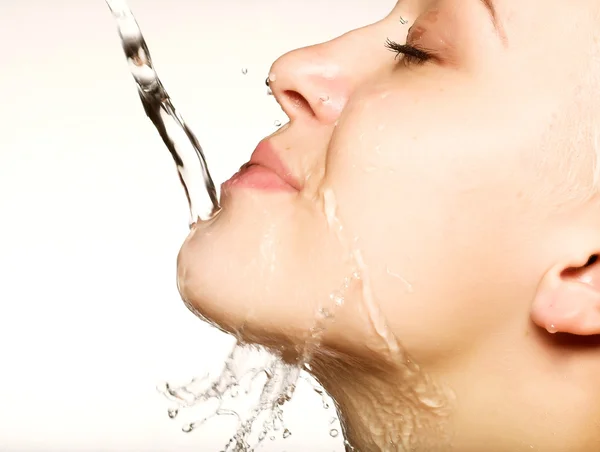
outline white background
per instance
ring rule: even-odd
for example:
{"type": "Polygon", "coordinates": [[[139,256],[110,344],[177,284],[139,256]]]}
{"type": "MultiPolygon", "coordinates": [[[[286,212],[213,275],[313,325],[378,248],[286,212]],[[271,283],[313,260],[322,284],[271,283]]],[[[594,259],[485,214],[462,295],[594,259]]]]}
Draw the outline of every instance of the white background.
{"type": "MultiPolygon", "coordinates": [[[[0,451],[219,451],[229,437],[218,421],[207,430],[184,434],[179,423],[166,417],[166,403],[154,388],[159,381],[190,378],[223,361],[231,346],[231,339],[207,326],[190,314],[180,301],[175,286],[175,256],[187,232],[188,208],[170,156],[144,113],[126,65],[112,18],[103,0],[5,0],[0,3],[0,349],[0,451]]],[[[131,0],[130,4],[145,35],[159,74],[174,102],[202,142],[217,185],[230,176],[248,157],[259,140],[274,130],[274,122],[287,120],[272,98],[266,95],[265,79],[272,61],[287,50],[333,38],[348,30],[378,20],[394,6],[394,0],[131,0]]],[[[322,409],[320,397],[302,386],[287,414],[293,437],[266,443],[263,451],[341,451],[341,438],[329,438],[331,411],[322,409]]]]}

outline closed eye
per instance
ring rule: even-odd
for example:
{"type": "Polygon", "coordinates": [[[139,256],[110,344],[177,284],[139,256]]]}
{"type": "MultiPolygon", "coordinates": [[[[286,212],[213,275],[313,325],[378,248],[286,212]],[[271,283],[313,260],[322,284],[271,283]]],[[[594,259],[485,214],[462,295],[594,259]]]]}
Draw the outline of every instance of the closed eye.
{"type": "Polygon", "coordinates": [[[385,47],[392,51],[396,53],[396,58],[403,56],[402,60],[407,64],[422,64],[432,58],[432,55],[426,51],[415,46],[406,44],[400,44],[393,41],[388,38],[385,43],[385,47]]]}

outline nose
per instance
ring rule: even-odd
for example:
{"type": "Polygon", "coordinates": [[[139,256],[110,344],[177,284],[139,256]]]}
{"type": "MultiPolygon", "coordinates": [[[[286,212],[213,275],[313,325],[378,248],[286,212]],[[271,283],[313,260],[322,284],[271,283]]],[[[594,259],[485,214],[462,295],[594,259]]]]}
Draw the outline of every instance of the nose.
{"type": "Polygon", "coordinates": [[[332,57],[325,43],[292,51],[282,56],[274,62],[271,68],[267,82],[276,99],[286,114],[292,121],[304,118],[312,118],[323,124],[330,124],[337,121],[348,100],[350,92],[350,81],[345,72],[342,64],[332,57]]]}

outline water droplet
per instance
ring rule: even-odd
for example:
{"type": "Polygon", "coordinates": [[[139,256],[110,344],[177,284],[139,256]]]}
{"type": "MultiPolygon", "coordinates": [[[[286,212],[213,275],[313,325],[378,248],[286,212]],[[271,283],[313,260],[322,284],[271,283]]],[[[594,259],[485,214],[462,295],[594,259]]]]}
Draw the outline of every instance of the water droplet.
{"type": "Polygon", "coordinates": [[[281,121],[277,120],[275,122],[274,120],[274,125],[277,127],[281,127],[282,124],[281,121]]]}
{"type": "Polygon", "coordinates": [[[275,436],[271,436],[270,439],[271,441],[275,441],[276,437],[275,436]]]}
{"type": "Polygon", "coordinates": [[[321,95],[319,98],[320,101],[324,103],[328,102],[330,101],[330,97],[327,95],[321,95]]]}
{"type": "Polygon", "coordinates": [[[168,414],[169,418],[174,419],[176,418],[179,412],[180,411],[176,408],[171,408],[169,409],[168,410],[168,414]]]}
{"type": "Polygon", "coordinates": [[[408,23],[408,20],[404,19],[401,15],[400,17],[400,22],[403,26],[404,25],[408,23]]]}
{"type": "Polygon", "coordinates": [[[337,418],[336,417],[332,417],[330,420],[330,425],[335,423],[337,420],[337,418]]]}
{"type": "Polygon", "coordinates": [[[330,405],[326,402],[328,401],[323,400],[322,404],[324,409],[329,409],[330,407],[330,405]]]}
{"type": "Polygon", "coordinates": [[[335,438],[336,437],[339,435],[339,431],[336,429],[331,429],[329,433],[331,437],[335,438]]]}
{"type": "Polygon", "coordinates": [[[441,399],[437,399],[432,397],[425,396],[421,396],[420,394],[419,399],[424,406],[431,409],[439,409],[443,407],[445,402],[441,399]]]}
{"type": "Polygon", "coordinates": [[[189,423],[191,424],[184,425],[182,428],[182,431],[185,433],[190,433],[194,430],[195,426],[193,423],[189,423]]]}
{"type": "Polygon", "coordinates": [[[267,90],[267,94],[268,96],[272,96],[273,95],[273,91],[269,88],[267,90]]]}
{"type": "Polygon", "coordinates": [[[241,71],[243,75],[247,75],[248,73],[248,69],[246,68],[242,68],[242,70],[241,71]]]}
{"type": "Polygon", "coordinates": [[[319,315],[324,318],[327,319],[331,318],[334,315],[326,308],[320,308],[319,311],[319,315]]]}
{"type": "Polygon", "coordinates": [[[316,338],[318,338],[319,335],[325,331],[325,327],[322,325],[318,325],[310,328],[311,336],[311,337],[316,338]]]}
{"type": "Polygon", "coordinates": [[[547,327],[547,331],[551,334],[555,334],[559,331],[558,330],[555,326],[556,325],[551,324],[551,325],[547,327]]]}
{"type": "Polygon", "coordinates": [[[283,438],[285,439],[289,437],[292,433],[286,428],[283,433],[283,438]]]}
{"type": "Polygon", "coordinates": [[[258,439],[259,441],[263,441],[265,439],[267,432],[265,431],[263,431],[259,434],[258,439]]]}
{"type": "Polygon", "coordinates": [[[344,303],[344,298],[342,294],[337,292],[330,294],[330,298],[335,304],[335,305],[339,307],[340,306],[344,303]]]}
{"type": "Polygon", "coordinates": [[[277,77],[275,73],[270,73],[268,79],[269,82],[275,82],[277,79],[277,77]]]}

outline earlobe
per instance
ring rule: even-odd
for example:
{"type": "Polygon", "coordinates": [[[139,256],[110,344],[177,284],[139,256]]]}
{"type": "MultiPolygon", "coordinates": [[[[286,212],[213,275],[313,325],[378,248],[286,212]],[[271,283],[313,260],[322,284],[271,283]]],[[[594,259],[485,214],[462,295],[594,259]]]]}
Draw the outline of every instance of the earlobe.
{"type": "Polygon", "coordinates": [[[600,334],[600,262],[595,254],[590,258],[573,264],[556,265],[545,274],[537,290],[531,309],[531,318],[535,324],[551,333],[563,333],[586,336],[600,334]]]}

